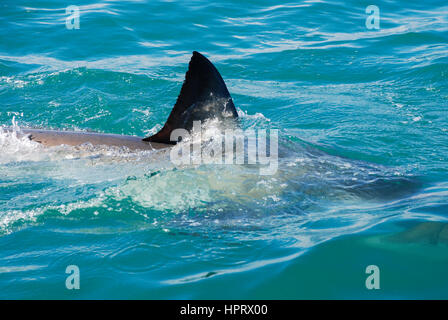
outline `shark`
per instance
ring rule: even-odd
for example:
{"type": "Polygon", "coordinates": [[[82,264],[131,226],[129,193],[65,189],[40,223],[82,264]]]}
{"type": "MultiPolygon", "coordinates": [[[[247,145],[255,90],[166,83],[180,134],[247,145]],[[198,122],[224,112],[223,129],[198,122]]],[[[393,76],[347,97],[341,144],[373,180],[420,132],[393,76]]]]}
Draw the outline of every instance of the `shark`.
{"type": "MultiPolygon", "coordinates": [[[[6,128],[6,131],[14,132],[20,138],[24,138],[39,143],[45,147],[52,147],[63,145],[75,147],[87,144],[102,147],[125,147],[132,151],[144,150],[164,150],[169,152],[171,162],[178,165],[174,160],[182,160],[171,155],[178,155],[174,147],[179,141],[175,131],[181,129],[194,134],[197,130],[197,122],[207,125],[208,120],[218,123],[221,129],[230,124],[230,128],[239,128],[238,121],[238,113],[228,89],[220,73],[210,60],[197,51],[193,51],[179,95],[163,127],[156,134],[146,137],[79,131],[53,130],[22,128],[17,133],[15,128],[6,128]]],[[[256,149],[259,164],[273,170],[263,174],[276,174],[279,181],[289,182],[295,179],[303,181],[307,176],[307,172],[317,172],[319,178],[324,177],[327,172],[333,172],[339,175],[338,179],[333,179],[336,193],[343,197],[354,195],[371,200],[380,198],[384,200],[392,200],[412,194],[421,188],[421,182],[417,178],[400,177],[384,175],[383,168],[372,166],[371,164],[331,155],[308,144],[304,146],[291,142],[274,144],[279,148],[273,154],[272,143],[269,138],[269,158],[267,154],[267,142],[263,150],[256,149]],[[298,164],[290,158],[302,159],[304,157],[309,160],[298,164]],[[278,161],[282,161],[281,173],[277,174],[278,161]],[[261,163],[260,154],[264,156],[266,162],[261,163]],[[301,151],[301,156],[297,158],[297,150],[301,151]],[[284,165],[288,160],[290,165],[284,165]]],[[[249,157],[243,149],[245,158],[243,162],[249,164],[249,157]]],[[[256,141],[257,149],[260,145],[260,140],[256,141]]],[[[249,149],[249,139],[247,139],[247,149],[249,149]]],[[[233,145],[230,153],[233,157],[233,145]]],[[[187,153],[191,149],[187,145],[187,153]]],[[[159,154],[166,155],[165,151],[159,154]]]]}
{"type": "Polygon", "coordinates": [[[171,140],[171,133],[177,129],[184,129],[191,132],[193,126],[193,122],[198,121],[204,122],[210,119],[226,120],[239,118],[231,96],[221,75],[212,62],[199,52],[193,51],[180,93],[175,104],[164,125],[160,131],[150,137],[142,137],[114,134],[110,134],[91,132],[63,131],[22,128],[19,134],[26,137],[47,147],[51,147],[60,145],[77,146],[89,143],[95,146],[127,147],[131,150],[149,150],[169,148],[176,144],[176,140],[171,140]]]}

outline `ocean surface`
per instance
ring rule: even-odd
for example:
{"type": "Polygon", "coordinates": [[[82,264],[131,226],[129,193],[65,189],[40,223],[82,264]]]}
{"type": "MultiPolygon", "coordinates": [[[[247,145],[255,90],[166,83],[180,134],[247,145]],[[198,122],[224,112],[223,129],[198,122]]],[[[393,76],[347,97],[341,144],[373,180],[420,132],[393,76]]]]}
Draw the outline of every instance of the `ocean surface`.
{"type": "Polygon", "coordinates": [[[446,1],[339,1],[313,0],[281,3],[274,1],[105,1],[1,0],[0,11],[0,126],[16,128],[13,133],[0,129],[0,299],[431,299],[448,298],[448,99],[448,5],[446,1]],[[16,134],[22,128],[43,128],[147,136],[161,128],[175,102],[194,49],[208,57],[220,71],[236,104],[243,129],[279,129],[279,165],[275,175],[261,175],[254,165],[193,165],[176,168],[165,158],[149,152],[132,152],[123,149],[91,146],[45,148],[16,134]],[[368,289],[366,268],[371,265],[379,267],[379,289],[368,289]],[[80,289],[67,289],[68,266],[78,266],[80,289]],[[369,24],[366,7],[373,4],[379,9],[380,25],[369,24]],[[65,8],[74,4],[79,10],[79,26],[70,18],[65,8]]]}

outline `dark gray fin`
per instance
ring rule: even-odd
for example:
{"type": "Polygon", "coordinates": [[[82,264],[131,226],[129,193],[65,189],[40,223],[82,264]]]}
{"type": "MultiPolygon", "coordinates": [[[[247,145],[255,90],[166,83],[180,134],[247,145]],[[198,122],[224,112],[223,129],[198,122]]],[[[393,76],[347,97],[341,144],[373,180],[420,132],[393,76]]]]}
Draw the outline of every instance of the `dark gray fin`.
{"type": "Polygon", "coordinates": [[[172,144],[177,143],[170,140],[171,132],[176,129],[181,128],[191,131],[193,125],[193,121],[204,121],[215,118],[222,119],[237,118],[238,115],[229,92],[220,74],[213,64],[200,53],[194,51],[189,64],[189,68],[186,74],[184,82],[176,102],[163,128],[157,134],[143,139],[145,141],[172,144]]]}

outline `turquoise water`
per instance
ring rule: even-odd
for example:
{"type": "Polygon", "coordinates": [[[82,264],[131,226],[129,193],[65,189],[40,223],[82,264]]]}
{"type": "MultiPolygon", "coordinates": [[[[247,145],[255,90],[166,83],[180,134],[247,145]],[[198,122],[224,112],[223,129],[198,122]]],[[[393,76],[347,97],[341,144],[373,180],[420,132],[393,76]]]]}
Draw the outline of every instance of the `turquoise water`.
{"type": "Polygon", "coordinates": [[[192,50],[200,51],[216,64],[227,84],[239,113],[242,128],[279,129],[279,168],[274,176],[260,176],[256,167],[204,165],[174,169],[165,158],[149,153],[92,147],[47,149],[2,131],[0,137],[0,299],[35,298],[154,299],[281,298],[448,298],[448,241],[443,228],[448,216],[448,7],[445,1],[308,1],[280,4],[273,1],[98,1],[76,1],[80,11],[80,29],[66,29],[66,7],[72,3],[48,0],[18,1],[4,0],[0,5],[0,125],[88,131],[144,136],[161,128],[178,95],[192,50]],[[366,266],[379,266],[381,289],[366,290],[366,266]],[[66,290],[66,269],[71,264],[80,269],[80,290],[66,290]],[[366,29],[366,6],[374,4],[380,9],[380,29],[366,29]]]}

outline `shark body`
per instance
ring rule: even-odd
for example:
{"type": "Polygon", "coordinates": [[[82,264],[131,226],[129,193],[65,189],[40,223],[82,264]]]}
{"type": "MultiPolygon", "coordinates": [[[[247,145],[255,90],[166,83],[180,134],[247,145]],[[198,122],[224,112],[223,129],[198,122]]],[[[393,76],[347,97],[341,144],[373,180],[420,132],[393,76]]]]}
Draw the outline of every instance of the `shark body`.
{"type": "MultiPolygon", "coordinates": [[[[173,108],[163,128],[156,134],[146,138],[113,134],[108,134],[89,132],[58,131],[39,129],[23,129],[18,134],[27,136],[31,140],[49,147],[61,145],[77,146],[88,143],[95,145],[102,145],[118,147],[126,147],[132,150],[149,150],[167,148],[174,145],[177,141],[171,141],[171,132],[176,129],[184,129],[191,131],[194,121],[204,121],[214,118],[222,120],[230,118],[237,118],[238,115],[229,92],[218,70],[206,57],[194,50],[181,91],[173,108]]],[[[5,130],[13,131],[9,127],[5,130]]]]}

